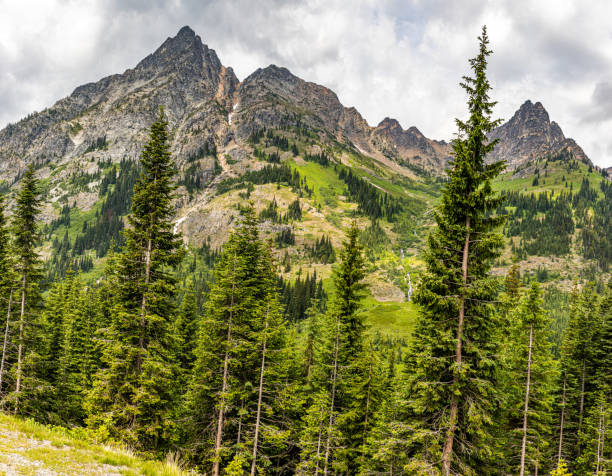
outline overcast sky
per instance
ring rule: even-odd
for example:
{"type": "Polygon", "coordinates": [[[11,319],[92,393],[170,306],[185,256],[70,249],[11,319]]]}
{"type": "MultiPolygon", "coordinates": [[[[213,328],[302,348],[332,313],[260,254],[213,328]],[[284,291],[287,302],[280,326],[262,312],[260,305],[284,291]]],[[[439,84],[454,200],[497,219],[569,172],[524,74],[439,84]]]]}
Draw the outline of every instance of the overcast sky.
{"type": "Polygon", "coordinates": [[[475,55],[480,27],[487,23],[494,53],[490,60],[489,74],[494,90],[491,96],[499,102],[495,114],[506,121],[525,100],[541,101],[553,119],[559,123],[566,136],[574,138],[596,164],[612,167],[612,2],[576,0],[501,1],[463,0],[314,0],[310,1],[254,0],[43,0],[0,0],[0,127],[53,104],[80,85],[134,66],[184,25],[190,25],[208,46],[215,49],[224,65],[232,66],[241,81],[255,69],[272,63],[289,68],[296,75],[332,88],[345,106],[355,106],[372,126],[387,116],[397,118],[404,128],[415,125],[429,138],[450,140],[455,130],[454,117],[465,117],[465,97],[457,82],[468,70],[467,59],[475,55]]]}

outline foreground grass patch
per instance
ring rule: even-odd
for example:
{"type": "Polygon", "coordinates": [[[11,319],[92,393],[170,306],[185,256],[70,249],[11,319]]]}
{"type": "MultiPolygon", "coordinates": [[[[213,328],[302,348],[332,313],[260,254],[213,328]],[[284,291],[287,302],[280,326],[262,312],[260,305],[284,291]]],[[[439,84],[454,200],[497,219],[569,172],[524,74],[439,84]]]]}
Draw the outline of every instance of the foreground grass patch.
{"type": "Polygon", "coordinates": [[[39,473],[44,470],[55,471],[62,474],[87,475],[118,475],[181,476],[195,473],[186,471],[174,455],[169,455],[165,462],[142,459],[126,448],[98,444],[86,429],[69,429],[46,426],[31,420],[24,420],[0,413],[0,475],[8,472],[27,475],[39,473]]]}

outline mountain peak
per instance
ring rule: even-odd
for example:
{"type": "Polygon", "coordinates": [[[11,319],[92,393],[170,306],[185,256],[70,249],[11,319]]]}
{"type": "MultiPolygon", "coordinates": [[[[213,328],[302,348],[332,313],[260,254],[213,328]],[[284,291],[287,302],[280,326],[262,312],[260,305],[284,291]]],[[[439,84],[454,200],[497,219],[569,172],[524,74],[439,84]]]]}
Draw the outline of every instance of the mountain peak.
{"type": "Polygon", "coordinates": [[[563,150],[569,149],[579,160],[590,163],[589,159],[574,141],[565,137],[561,128],[556,122],[551,121],[548,113],[540,101],[534,103],[529,99],[522,104],[509,121],[496,128],[490,135],[490,139],[499,139],[499,142],[489,156],[494,160],[507,160],[510,168],[515,168],[529,160],[543,157],[549,154],[556,154],[563,150]]]}
{"type": "Polygon", "coordinates": [[[417,136],[420,137],[425,137],[419,129],[415,126],[412,126],[407,129],[407,132],[417,136]]]}
{"type": "Polygon", "coordinates": [[[185,25],[180,29],[175,37],[176,38],[194,38],[198,35],[196,35],[194,30],[192,30],[189,26],[185,25]]]}
{"type": "Polygon", "coordinates": [[[142,74],[148,75],[162,73],[167,74],[173,72],[178,72],[189,75],[201,76],[207,79],[211,79],[219,75],[222,65],[214,50],[208,48],[189,26],[183,26],[175,36],[167,38],[164,42],[156,51],[145,58],[136,66],[135,71],[142,74]]]}
{"type": "Polygon", "coordinates": [[[262,80],[273,80],[287,82],[292,83],[300,79],[293,75],[286,67],[280,67],[274,64],[270,64],[270,65],[264,68],[259,68],[250,75],[248,77],[245,81],[262,80]]]}
{"type": "Polygon", "coordinates": [[[396,119],[388,117],[386,117],[378,124],[377,128],[394,129],[398,129],[402,133],[403,129],[400,124],[396,119]]]}
{"type": "Polygon", "coordinates": [[[534,103],[530,100],[526,100],[515,113],[510,121],[521,122],[525,122],[530,120],[534,120],[543,123],[550,124],[550,120],[549,115],[542,103],[538,101],[534,103]]]}

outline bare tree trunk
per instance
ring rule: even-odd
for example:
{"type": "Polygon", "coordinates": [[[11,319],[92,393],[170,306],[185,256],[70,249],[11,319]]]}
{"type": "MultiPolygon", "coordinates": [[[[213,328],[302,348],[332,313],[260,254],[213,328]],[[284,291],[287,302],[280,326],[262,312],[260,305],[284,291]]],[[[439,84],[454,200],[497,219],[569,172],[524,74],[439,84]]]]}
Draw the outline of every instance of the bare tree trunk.
{"type": "Polygon", "coordinates": [[[315,472],[315,476],[318,476],[319,472],[319,462],[320,454],[322,439],[322,431],[323,415],[324,417],[323,411],[323,407],[321,407],[321,417],[319,427],[318,439],[317,444],[317,452],[316,457],[315,472]]]}
{"type": "Polygon", "coordinates": [[[139,349],[137,361],[137,370],[139,374],[141,372],[144,349],[144,342],[146,322],[146,296],[148,285],[150,281],[151,254],[152,248],[152,241],[149,237],[147,245],[147,250],[145,254],[145,288],[142,295],[140,319],[140,328],[139,349]]]}
{"type": "Polygon", "coordinates": [[[22,278],[21,308],[20,316],[19,337],[17,367],[17,374],[15,391],[16,395],[14,413],[17,413],[18,409],[18,399],[21,388],[22,370],[23,337],[25,314],[26,292],[26,287],[27,281],[25,271],[22,278]]]}
{"type": "Polygon", "coordinates": [[[330,407],[330,411],[327,435],[326,447],[324,465],[324,475],[327,475],[328,471],[329,458],[330,454],[331,435],[333,424],[335,397],[338,364],[339,342],[340,323],[339,316],[336,316],[337,322],[334,356],[334,364],[332,376],[332,387],[330,407]]]}
{"type": "Polygon", "coordinates": [[[227,390],[229,367],[229,353],[231,344],[232,328],[232,324],[234,301],[235,283],[233,280],[232,287],[231,300],[227,331],[227,335],[226,350],[224,360],[221,395],[221,399],[217,424],[217,428],[215,440],[213,470],[213,476],[219,476],[219,457],[222,439],[223,424],[225,407],[225,395],[227,390]]]}
{"type": "Polygon", "coordinates": [[[605,419],[604,418],[604,406],[600,404],[600,415],[598,429],[597,454],[597,462],[596,475],[599,476],[601,471],[603,451],[604,433],[604,427],[605,429],[604,423],[605,419]]]}
{"type": "Polygon", "coordinates": [[[256,471],[256,463],[258,443],[258,439],[260,427],[260,422],[263,390],[265,366],[265,362],[267,346],[267,332],[269,321],[269,303],[266,312],[264,331],[264,337],[263,344],[259,386],[255,429],[253,447],[251,471],[251,476],[254,476],[256,471]]]}
{"type": "Polygon", "coordinates": [[[369,420],[369,413],[371,392],[372,372],[372,354],[371,352],[370,357],[368,376],[368,381],[366,397],[366,406],[364,422],[364,429],[362,449],[362,458],[365,458],[366,438],[369,420]]]}
{"type": "MultiPolygon", "coordinates": [[[[583,364],[581,378],[581,390],[579,410],[579,417],[578,434],[580,434],[582,428],[584,408],[585,388],[586,366],[586,360],[583,360],[583,364]]],[[[578,449],[580,455],[580,445],[578,449]]]]}
{"type": "Polygon", "coordinates": [[[564,375],[563,387],[562,400],[561,409],[560,428],[560,432],[558,450],[558,456],[557,467],[560,463],[562,458],[562,446],[563,440],[564,424],[565,416],[566,394],[566,376],[564,375]]]}
{"type": "Polygon", "coordinates": [[[8,303],[7,318],[5,330],[2,353],[0,364],[0,395],[2,392],[2,386],[6,356],[8,341],[10,322],[13,291],[11,288],[8,303]]]}
{"type": "Polygon", "coordinates": [[[236,445],[239,446],[241,441],[242,420],[242,412],[244,408],[244,399],[242,399],[241,402],[241,409],[240,416],[238,422],[238,427],[236,445]]]}
{"type": "Polygon", "coordinates": [[[533,324],[531,324],[529,331],[528,363],[527,364],[527,376],[525,396],[523,422],[523,431],[520,464],[520,476],[524,476],[525,470],[525,461],[527,437],[527,429],[528,415],[531,378],[532,353],[533,341],[533,324]]]}
{"type": "MultiPolygon", "coordinates": [[[[457,368],[454,373],[453,382],[453,387],[457,386],[458,380],[457,375],[460,369],[462,362],[462,351],[463,331],[465,308],[465,286],[467,283],[470,234],[470,216],[466,217],[466,234],[462,259],[462,275],[463,288],[461,292],[456,338],[457,339],[455,361],[457,368]]],[[[454,435],[456,430],[458,410],[458,397],[454,391],[451,397],[449,420],[447,432],[442,455],[442,473],[446,476],[450,476],[454,439],[454,435]]]]}

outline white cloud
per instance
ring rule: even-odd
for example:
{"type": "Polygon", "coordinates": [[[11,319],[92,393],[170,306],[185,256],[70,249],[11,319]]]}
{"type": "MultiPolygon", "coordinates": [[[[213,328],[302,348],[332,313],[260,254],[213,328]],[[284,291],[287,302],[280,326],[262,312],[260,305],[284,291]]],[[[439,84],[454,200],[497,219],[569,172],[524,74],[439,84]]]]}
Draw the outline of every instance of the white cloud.
{"type": "Polygon", "coordinates": [[[480,26],[487,23],[494,53],[490,61],[490,77],[494,88],[493,97],[499,101],[496,112],[507,120],[525,99],[540,100],[568,136],[574,137],[596,164],[612,166],[612,139],[607,132],[612,104],[610,83],[612,76],[612,30],[608,21],[612,7],[602,1],[554,0],[534,2],[526,0],[485,1],[419,0],[312,0],[300,1],[266,0],[255,2],[247,0],[102,1],[51,0],[46,2],[0,0],[0,126],[51,104],[81,84],[131,67],[188,23],[241,79],[257,68],[273,63],[286,67],[299,76],[332,88],[346,106],[354,106],[374,125],[386,116],[396,117],[404,127],[415,125],[431,138],[450,138],[454,132],[454,118],[465,114],[465,97],[457,82],[468,70],[467,59],[475,54],[480,26]]]}

